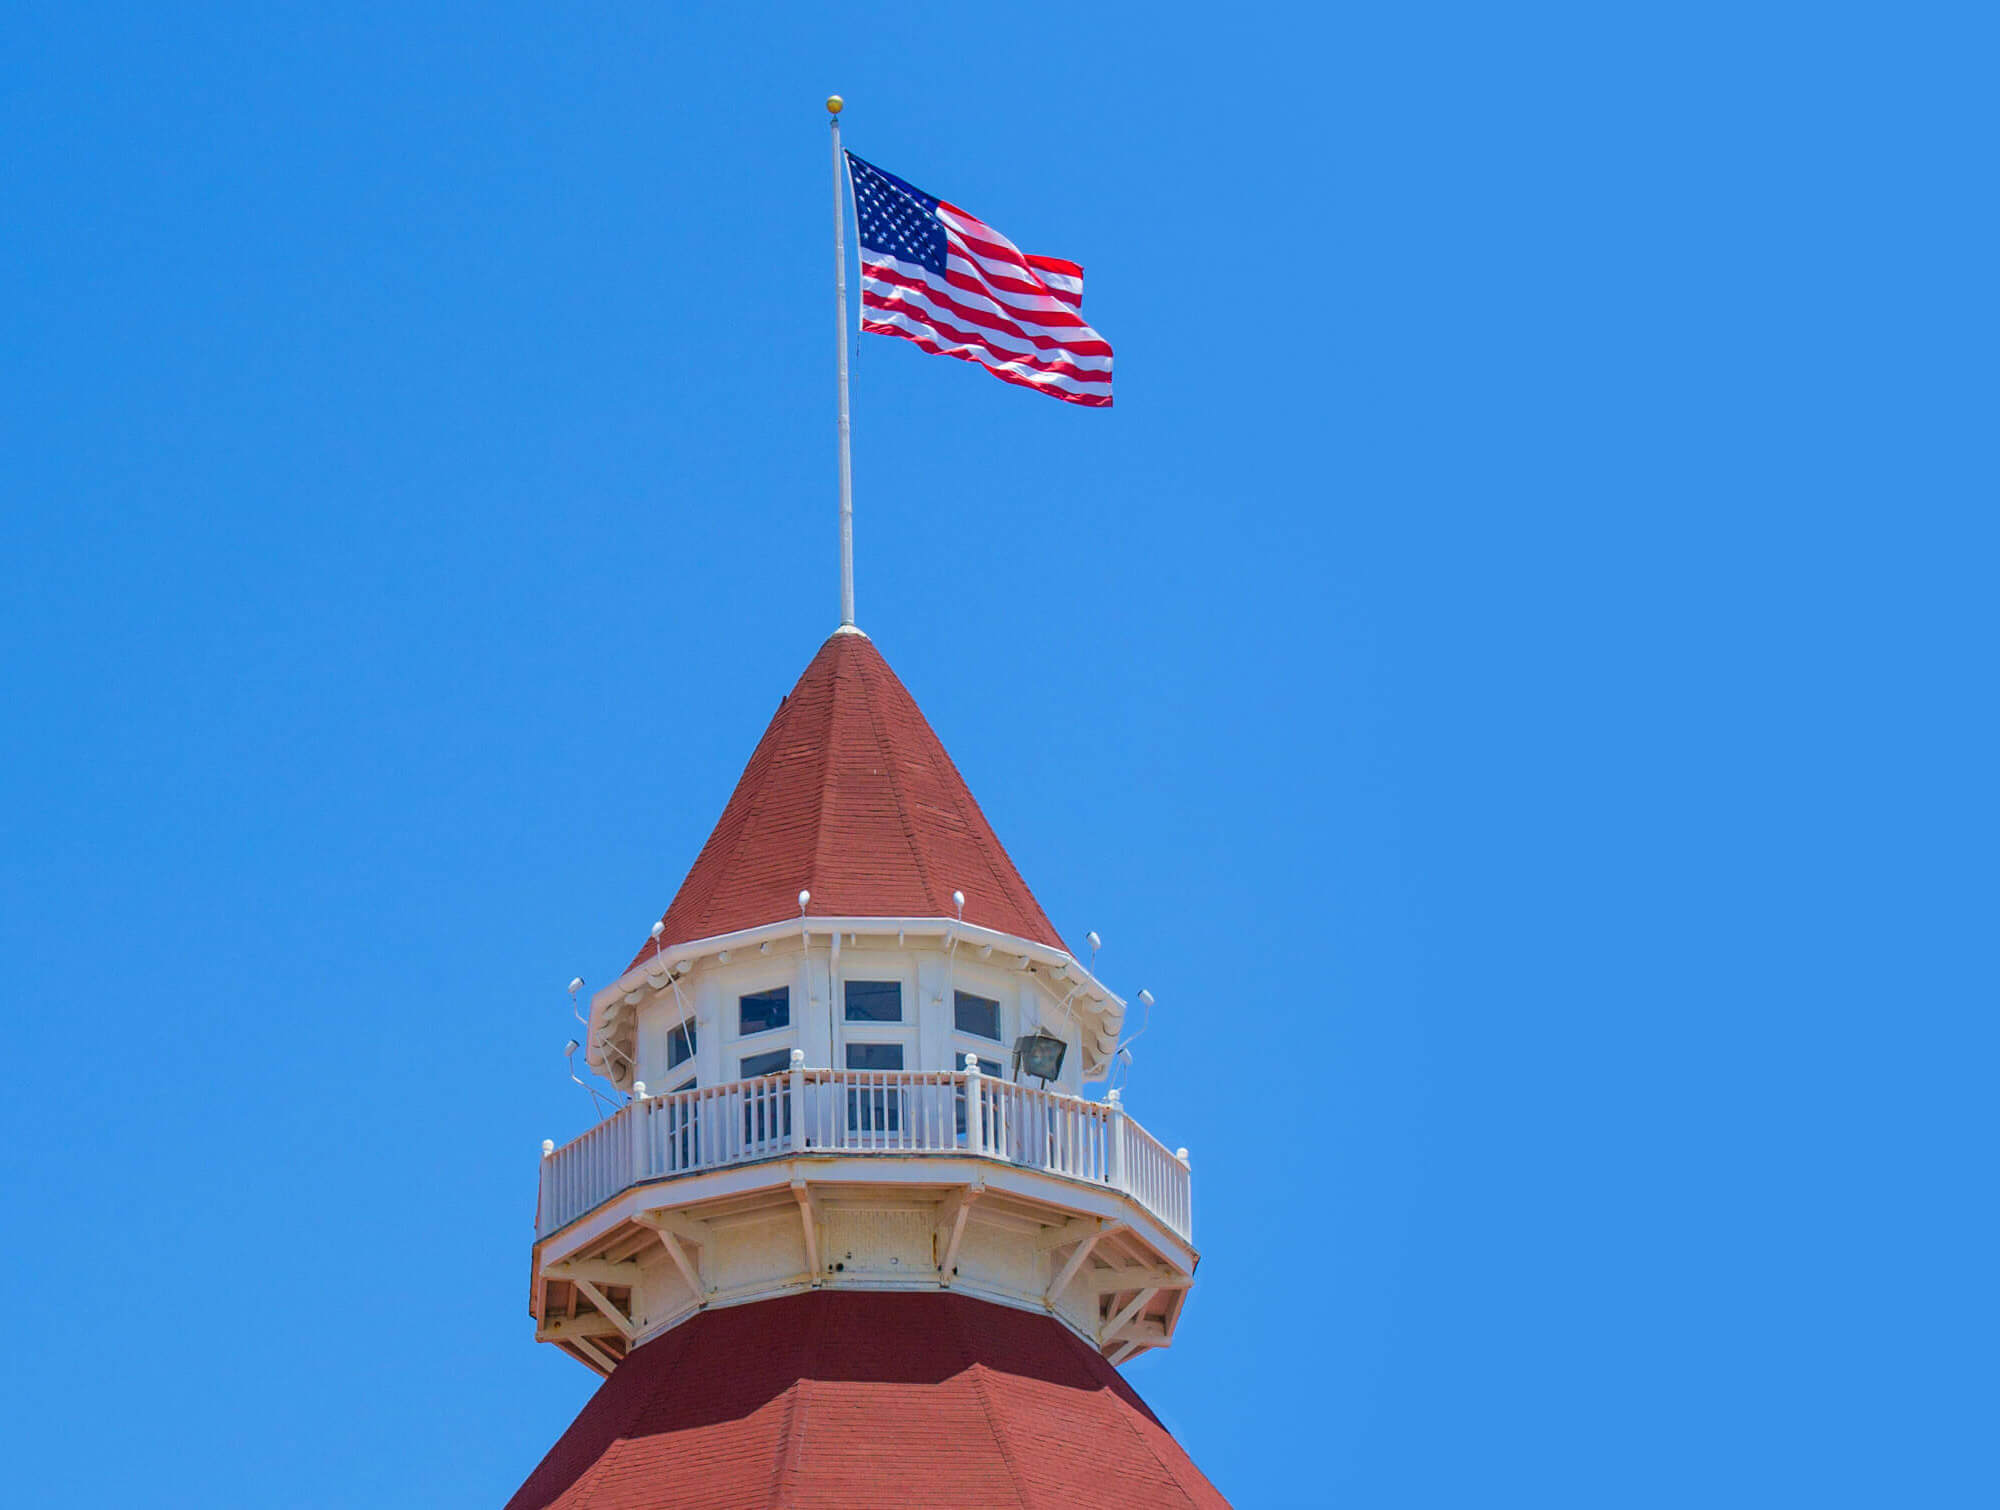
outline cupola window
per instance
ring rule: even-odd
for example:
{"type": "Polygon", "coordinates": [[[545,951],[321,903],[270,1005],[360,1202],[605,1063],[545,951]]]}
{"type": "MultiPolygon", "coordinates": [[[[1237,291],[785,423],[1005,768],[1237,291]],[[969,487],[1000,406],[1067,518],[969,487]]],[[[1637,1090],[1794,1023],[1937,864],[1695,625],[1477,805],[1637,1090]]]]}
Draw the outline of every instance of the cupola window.
{"type": "Polygon", "coordinates": [[[955,991],[955,1028],[960,1032],[995,1041],[1001,1041],[1000,1006],[998,1001],[963,991],[955,991]]]}
{"type": "Polygon", "coordinates": [[[740,1063],[741,1077],[747,1080],[788,1071],[791,1060],[791,1051],[786,1048],[743,1057],[740,1063]]]}
{"type": "Polygon", "coordinates": [[[849,1069],[896,1071],[904,1069],[903,1047],[899,1044],[887,1043],[851,1043],[846,1046],[846,1062],[849,1069]]]}
{"type": "Polygon", "coordinates": [[[667,1049],[667,1067],[670,1072],[694,1057],[696,1049],[696,1026],[692,1021],[684,1020],[669,1030],[667,1049]]]}
{"type": "Polygon", "coordinates": [[[786,1028],[789,1024],[789,986],[782,986],[773,989],[742,995],[739,999],[739,1036],[750,1036],[754,1034],[786,1028]]]}
{"type": "Polygon", "coordinates": [[[850,980],[844,983],[845,1021],[852,1022],[900,1023],[903,1019],[900,981],[850,980]]]}

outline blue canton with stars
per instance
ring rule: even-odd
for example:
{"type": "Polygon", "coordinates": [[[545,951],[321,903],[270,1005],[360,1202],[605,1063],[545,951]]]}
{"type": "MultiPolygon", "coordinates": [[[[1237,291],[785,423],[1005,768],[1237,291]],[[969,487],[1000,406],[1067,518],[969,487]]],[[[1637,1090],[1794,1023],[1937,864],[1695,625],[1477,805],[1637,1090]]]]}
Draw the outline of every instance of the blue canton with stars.
{"type": "Polygon", "coordinates": [[[861,247],[919,265],[942,278],[946,269],[947,246],[944,226],[935,213],[939,200],[847,151],[855,201],[858,237],[861,247]]]}

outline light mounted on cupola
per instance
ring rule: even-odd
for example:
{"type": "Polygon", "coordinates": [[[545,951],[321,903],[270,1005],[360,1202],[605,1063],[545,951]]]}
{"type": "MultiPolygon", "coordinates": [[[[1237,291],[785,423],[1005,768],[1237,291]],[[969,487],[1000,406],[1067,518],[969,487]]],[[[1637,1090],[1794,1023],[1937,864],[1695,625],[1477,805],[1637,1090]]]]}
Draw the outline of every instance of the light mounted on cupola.
{"type": "Polygon", "coordinates": [[[614,1109],[598,1091],[576,1073],[574,1057],[582,1045],[572,1037],[566,1043],[564,1053],[568,1066],[569,1078],[587,1091],[591,1098],[593,1107],[597,1112],[600,1122],[614,1109]]]}
{"type": "Polygon", "coordinates": [[[1017,1082],[1023,1072],[1040,1078],[1045,1088],[1049,1081],[1059,1077],[1067,1047],[1066,1042],[1038,1028],[1035,1033],[1018,1037],[1014,1045],[1014,1077],[1017,1082]]]}

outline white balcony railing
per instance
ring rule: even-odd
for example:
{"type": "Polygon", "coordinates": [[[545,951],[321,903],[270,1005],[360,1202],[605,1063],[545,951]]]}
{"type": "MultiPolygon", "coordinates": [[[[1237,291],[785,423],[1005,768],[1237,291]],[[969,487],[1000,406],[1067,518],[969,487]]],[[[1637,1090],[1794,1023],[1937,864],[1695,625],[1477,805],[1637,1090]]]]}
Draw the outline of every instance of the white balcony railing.
{"type": "Polygon", "coordinates": [[[634,1101],[542,1160],[536,1236],[552,1233],[633,1185],[768,1159],[802,1154],[974,1156],[1040,1170],[1126,1193],[1183,1239],[1192,1240],[1189,1167],[1125,1114],[1116,1100],[1100,1103],[970,1073],[795,1069],[790,1072],[634,1101]]]}

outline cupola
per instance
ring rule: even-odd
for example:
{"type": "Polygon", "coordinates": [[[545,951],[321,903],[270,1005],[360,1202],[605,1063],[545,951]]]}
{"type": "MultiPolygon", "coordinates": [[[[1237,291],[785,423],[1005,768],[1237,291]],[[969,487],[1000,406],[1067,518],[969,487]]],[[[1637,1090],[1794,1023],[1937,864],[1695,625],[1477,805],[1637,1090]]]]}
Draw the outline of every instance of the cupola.
{"type": "Polygon", "coordinates": [[[767,1073],[801,1049],[809,1065],[936,1072],[960,1071],[971,1054],[988,1074],[1013,1076],[1018,1045],[1032,1080],[1071,1091],[1107,1074],[1125,1005],[1067,950],[915,702],[866,635],[846,629],[831,635],[777,709],[714,829],[660,922],[621,978],[592,998],[588,1063],[622,1091],[642,1082],[655,1094],[767,1073]]]}

